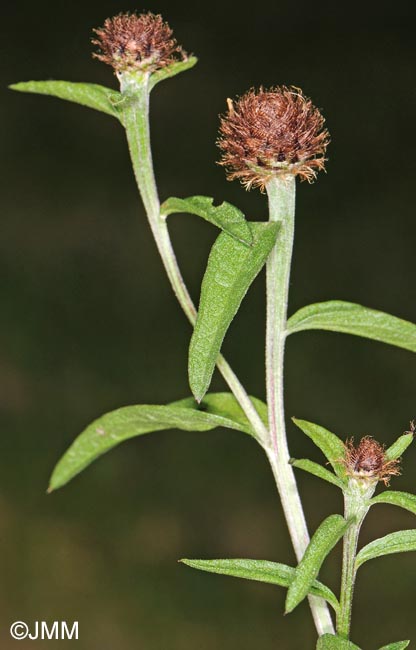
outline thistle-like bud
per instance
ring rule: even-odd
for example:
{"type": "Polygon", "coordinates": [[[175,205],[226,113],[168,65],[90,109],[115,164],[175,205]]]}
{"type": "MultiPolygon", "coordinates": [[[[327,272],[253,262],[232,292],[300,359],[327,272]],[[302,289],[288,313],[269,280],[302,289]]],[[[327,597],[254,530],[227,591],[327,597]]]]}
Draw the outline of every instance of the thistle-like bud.
{"type": "Polygon", "coordinates": [[[347,474],[352,478],[365,483],[376,483],[379,481],[383,481],[385,485],[388,485],[391,477],[400,474],[400,460],[388,460],[386,457],[384,447],[369,436],[363,437],[357,447],[354,444],[353,439],[348,440],[345,445],[345,459],[342,461],[345,466],[347,474]]]}
{"type": "Polygon", "coordinates": [[[177,61],[186,60],[187,55],[177,43],[168,24],[162,20],[162,16],[149,12],[141,15],[125,13],[121,13],[112,18],[106,19],[102,28],[94,29],[97,38],[92,40],[92,43],[98,46],[100,51],[93,54],[94,57],[107,64],[112,66],[116,73],[138,70],[144,72],[152,72],[165,67],[177,61]]]}
{"type": "Polygon", "coordinates": [[[324,119],[320,112],[300,90],[294,87],[281,86],[266,90],[261,88],[257,91],[252,89],[234,102],[228,99],[228,112],[221,117],[218,145],[222,152],[221,164],[226,168],[228,180],[239,179],[246,188],[260,187],[263,191],[269,179],[278,175],[298,175],[301,180],[314,181],[318,171],[324,169],[325,153],[329,140],[329,133],[324,127],[324,119]]]}

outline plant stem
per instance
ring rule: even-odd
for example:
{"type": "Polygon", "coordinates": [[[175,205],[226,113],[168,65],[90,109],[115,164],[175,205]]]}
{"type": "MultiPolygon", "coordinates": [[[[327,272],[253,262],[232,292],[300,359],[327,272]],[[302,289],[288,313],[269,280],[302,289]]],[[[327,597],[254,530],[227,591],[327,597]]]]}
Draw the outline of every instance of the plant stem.
{"type": "MultiPolygon", "coordinates": [[[[136,76],[121,75],[121,91],[124,95],[123,112],[123,123],[126,130],[128,144],[135,176],[138,187],[155,241],[169,280],[180,305],[192,326],[195,324],[197,312],[181,274],[171,242],[166,221],[160,214],[160,205],[154,173],[150,140],[149,115],[149,75],[136,76]]],[[[267,438],[267,430],[251,400],[241,383],[224,357],[220,355],[217,361],[217,366],[252,426],[261,442],[267,438]]]]}
{"type": "MultiPolygon", "coordinates": [[[[267,261],[267,314],[266,337],[266,379],[269,422],[269,443],[267,452],[281,500],[290,535],[297,559],[301,559],[309,542],[309,535],[293,470],[289,462],[290,457],[286,438],[284,400],[284,357],[290,272],[294,237],[295,189],[295,176],[287,175],[273,178],[267,183],[270,221],[278,221],[281,225],[276,244],[267,261]]],[[[316,628],[319,634],[333,633],[334,629],[327,605],[323,599],[311,596],[309,600],[316,628]]]]}
{"type": "MultiPolygon", "coordinates": [[[[289,205],[290,216],[287,224],[283,225],[277,241],[284,240],[285,264],[281,265],[279,244],[272,253],[269,268],[273,268],[273,279],[268,272],[268,307],[267,356],[268,402],[272,406],[269,411],[272,433],[268,432],[240,381],[222,355],[218,358],[217,366],[266,449],[282,500],[283,506],[297,558],[301,558],[309,540],[307,529],[292,469],[290,465],[284,427],[283,394],[283,359],[287,306],[287,297],[293,236],[294,186],[289,180],[290,190],[282,193],[287,199],[283,208],[280,201],[282,192],[280,184],[273,180],[268,187],[272,220],[280,220],[289,205]],[[271,439],[273,443],[271,449],[267,444],[271,439]],[[278,423],[283,423],[283,429],[278,423]]],[[[157,247],[174,292],[189,321],[194,325],[196,317],[196,310],[180,272],[172,246],[165,219],[160,214],[160,204],[154,175],[150,141],[149,116],[149,96],[148,75],[130,77],[122,75],[121,80],[121,91],[124,95],[123,118],[135,177],[157,247]]],[[[334,631],[326,603],[321,598],[309,597],[317,630],[321,634],[334,631]]]]}
{"type": "Polygon", "coordinates": [[[351,479],[348,490],[344,494],[344,515],[346,519],[354,518],[353,522],[348,528],[343,540],[343,556],[339,614],[337,617],[337,634],[345,639],[349,638],[353,597],[356,575],[355,562],[359,535],[362,523],[369,509],[368,502],[375,490],[375,484],[361,485],[355,479],[351,479]]]}

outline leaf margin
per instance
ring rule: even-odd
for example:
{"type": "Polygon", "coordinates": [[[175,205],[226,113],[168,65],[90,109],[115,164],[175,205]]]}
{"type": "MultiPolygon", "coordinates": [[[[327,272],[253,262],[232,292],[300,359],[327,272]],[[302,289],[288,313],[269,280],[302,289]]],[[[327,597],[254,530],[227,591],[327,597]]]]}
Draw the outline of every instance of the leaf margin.
{"type": "Polygon", "coordinates": [[[399,553],[416,551],[416,529],[408,529],[406,530],[397,531],[376,539],[361,548],[355,559],[355,565],[356,571],[367,561],[388,555],[399,553]],[[411,541],[405,541],[404,546],[409,545],[409,548],[401,548],[400,535],[411,538],[411,541]],[[387,543],[387,551],[383,552],[383,545],[387,543]],[[380,547],[381,552],[377,552],[378,547],[380,547]],[[396,545],[395,540],[399,540],[396,545]]]}
{"type": "Polygon", "coordinates": [[[60,80],[48,80],[19,82],[8,85],[10,89],[15,91],[50,96],[84,106],[110,115],[121,121],[121,117],[116,107],[116,99],[122,101],[122,96],[119,91],[97,84],[85,82],[75,82],[60,80]]]}
{"type": "MultiPolygon", "coordinates": [[[[192,398],[185,398],[166,405],[149,405],[143,404],[124,407],[107,412],[87,425],[75,438],[59,459],[54,468],[50,480],[48,491],[49,493],[61,488],[101,456],[126,440],[153,432],[174,429],[194,431],[208,431],[218,427],[223,427],[243,432],[251,436],[261,444],[247,419],[245,425],[242,419],[243,412],[233,395],[229,393],[209,393],[199,407],[192,398]],[[160,425],[126,435],[119,435],[115,438],[113,433],[107,431],[109,418],[111,424],[113,416],[118,421],[118,416],[139,415],[142,409],[150,409],[164,417],[169,414],[169,409],[174,409],[173,413],[174,417],[189,416],[189,427],[180,427],[177,420],[170,424],[166,422],[160,425]],[[219,415],[217,402],[228,395],[230,408],[232,400],[239,416],[233,420],[219,415]],[[107,433],[107,438],[102,437],[107,433]]],[[[264,418],[267,411],[266,405],[256,398],[251,398],[255,407],[259,412],[260,417],[264,418]]],[[[122,421],[120,426],[126,426],[122,421]]]]}
{"type": "MultiPolygon", "coordinates": [[[[182,558],[179,562],[191,567],[205,572],[261,582],[281,586],[287,588],[290,584],[290,575],[294,576],[296,569],[285,564],[263,560],[253,560],[240,558],[218,559],[210,559],[210,560],[182,558]],[[271,574],[275,572],[274,576],[270,574],[270,579],[263,577],[253,577],[255,568],[258,570],[269,569],[271,574]],[[240,569],[234,569],[231,567],[227,567],[227,563],[248,563],[253,565],[252,568],[243,567],[240,569]],[[245,569],[247,571],[246,575],[241,575],[245,569]],[[254,565],[263,565],[262,567],[254,567],[254,565]],[[251,576],[248,575],[251,571],[251,576]],[[222,567],[218,565],[221,563],[222,567]]],[[[322,598],[332,606],[336,613],[339,609],[339,602],[332,590],[318,580],[315,579],[308,594],[322,598]]]]}
{"type": "Polygon", "coordinates": [[[366,307],[358,303],[338,300],[312,303],[301,308],[288,319],[286,335],[308,330],[324,330],[349,334],[381,342],[414,352],[416,352],[416,324],[379,310],[366,307]],[[370,321],[380,321],[384,319],[386,323],[384,336],[376,335],[371,331],[374,326],[370,321]],[[344,312],[344,324],[340,322],[334,324],[328,314],[338,309],[339,313],[344,312]],[[354,311],[358,312],[357,324],[345,325],[345,316],[350,318],[355,316],[354,311]],[[365,316],[368,320],[367,324],[359,323],[359,317],[365,316]],[[408,330],[408,338],[399,333],[408,330]]]}
{"type": "Polygon", "coordinates": [[[345,482],[346,478],[345,468],[342,461],[345,457],[345,445],[342,440],[338,436],[321,425],[305,420],[294,417],[291,418],[294,424],[306,435],[310,438],[315,445],[319,448],[333,468],[336,475],[341,481],[345,482]]]}
{"type": "Polygon", "coordinates": [[[149,92],[160,82],[177,75],[190,69],[194,67],[198,61],[197,57],[193,55],[189,55],[187,58],[182,61],[178,61],[158,70],[150,75],[149,82],[149,92]]]}
{"type": "Polygon", "coordinates": [[[410,512],[416,515],[416,495],[404,491],[386,490],[376,496],[371,498],[369,502],[370,505],[380,504],[394,505],[410,512]]]}
{"type": "Polygon", "coordinates": [[[347,520],[341,515],[335,514],[329,516],[323,520],[316,530],[309,543],[301,560],[296,568],[296,575],[288,590],[285,605],[285,614],[292,612],[302,601],[308,594],[310,585],[316,578],[325,559],[343,536],[348,528],[353,523],[353,518],[347,520]]]}
{"type": "Polygon", "coordinates": [[[214,205],[214,198],[202,195],[195,195],[184,198],[173,196],[165,200],[160,207],[160,213],[162,218],[166,220],[169,215],[177,213],[183,213],[196,215],[214,225],[244,244],[251,246],[253,242],[253,237],[249,225],[242,211],[231,203],[224,201],[218,206],[214,205]],[[226,211],[234,213],[235,219],[227,219],[226,211]]]}
{"type": "Polygon", "coordinates": [[[198,402],[202,400],[210,385],[222,344],[231,324],[239,309],[243,300],[251,285],[263,267],[275,243],[280,226],[280,222],[248,222],[253,235],[253,245],[248,247],[224,232],[220,233],[211,250],[202,282],[197,318],[191,338],[188,357],[188,374],[191,391],[198,402]],[[239,265],[238,272],[234,273],[230,260],[238,257],[239,265]],[[232,277],[230,283],[225,283],[221,274],[232,277]],[[220,305],[220,312],[214,313],[220,305]],[[242,280],[246,273],[246,281],[242,280]],[[222,305],[227,300],[227,305],[222,305]],[[248,262],[252,263],[249,268],[248,262]]]}
{"type": "Polygon", "coordinates": [[[326,633],[319,637],[317,643],[316,650],[361,650],[361,648],[347,639],[345,639],[337,635],[326,633]]]}
{"type": "Polygon", "coordinates": [[[299,459],[291,458],[289,462],[292,466],[324,480],[329,483],[343,490],[345,489],[345,483],[337,476],[328,470],[318,463],[315,462],[308,459],[299,459]]]}

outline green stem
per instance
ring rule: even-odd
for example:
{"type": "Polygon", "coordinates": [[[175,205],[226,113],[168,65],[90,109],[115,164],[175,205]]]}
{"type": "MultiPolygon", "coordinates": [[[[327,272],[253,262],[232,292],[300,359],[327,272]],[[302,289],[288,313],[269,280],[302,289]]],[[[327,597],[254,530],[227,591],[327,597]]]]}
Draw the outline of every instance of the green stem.
{"type": "MultiPolygon", "coordinates": [[[[276,244],[267,262],[267,315],[266,338],[266,378],[269,421],[269,443],[267,452],[281,500],[293,547],[298,561],[302,558],[309,541],[309,535],[293,470],[289,462],[290,457],[286,438],[284,400],[284,357],[290,272],[294,237],[295,211],[295,177],[290,175],[272,178],[267,184],[270,221],[278,221],[281,225],[276,244]]],[[[333,633],[334,629],[327,605],[323,599],[311,596],[309,600],[315,624],[319,634],[333,633]]]]}
{"type": "Polygon", "coordinates": [[[343,555],[339,613],[337,617],[337,634],[345,639],[349,639],[353,598],[356,576],[355,562],[357,551],[357,547],[360,530],[364,519],[369,509],[368,502],[374,492],[375,484],[362,484],[351,478],[348,490],[344,494],[344,515],[346,519],[354,518],[352,525],[348,528],[343,540],[343,555]]]}
{"type": "MultiPolygon", "coordinates": [[[[197,312],[181,274],[171,242],[166,221],[160,214],[160,205],[154,173],[150,140],[149,115],[149,75],[131,76],[121,75],[121,91],[124,95],[123,112],[123,122],[126,132],[134,173],[138,187],[155,241],[169,280],[180,305],[191,324],[195,324],[197,312]]],[[[267,436],[267,430],[247,393],[239,380],[224,357],[220,355],[217,362],[217,366],[240,405],[260,440],[264,441],[267,436]]]]}
{"type": "MultiPolygon", "coordinates": [[[[196,310],[180,272],[172,246],[166,223],[160,214],[160,206],[154,174],[150,142],[149,115],[149,77],[145,75],[132,77],[122,75],[121,80],[121,90],[124,96],[123,119],[136,180],[146,211],[151,229],[159,252],[170,282],[177,298],[189,321],[194,325],[196,317],[196,310]]],[[[278,443],[282,433],[281,427],[275,427],[271,438],[244,388],[224,358],[220,356],[216,364],[263,444],[267,447],[268,441],[273,440],[272,449],[266,448],[282,501],[298,560],[302,556],[309,539],[301,505],[292,469],[288,462],[289,456],[283,427],[282,445],[278,443]],[[277,447],[282,453],[277,454],[277,447]]],[[[287,250],[284,280],[285,290],[280,294],[281,283],[277,285],[277,291],[273,295],[282,297],[270,301],[268,321],[279,326],[278,346],[279,354],[273,357],[272,365],[268,365],[268,395],[273,394],[272,404],[276,397],[281,407],[270,409],[271,421],[276,425],[279,421],[284,423],[283,402],[283,357],[287,302],[287,291],[289,279],[291,251],[293,243],[293,229],[289,233],[284,226],[278,239],[282,239],[282,233],[288,234],[286,249],[290,243],[290,251],[287,250]],[[278,358],[279,370],[275,375],[272,371],[278,358]]],[[[332,624],[326,604],[320,598],[310,597],[311,605],[317,629],[320,634],[333,631],[332,624]]],[[[280,220],[279,203],[270,199],[272,218],[280,220]]],[[[280,264],[278,254],[273,267],[279,269],[280,264]]],[[[274,181],[270,182],[269,193],[273,194],[274,181]]],[[[271,257],[275,258],[276,254],[272,253],[271,257]]],[[[281,272],[276,274],[281,278],[281,272]]]]}

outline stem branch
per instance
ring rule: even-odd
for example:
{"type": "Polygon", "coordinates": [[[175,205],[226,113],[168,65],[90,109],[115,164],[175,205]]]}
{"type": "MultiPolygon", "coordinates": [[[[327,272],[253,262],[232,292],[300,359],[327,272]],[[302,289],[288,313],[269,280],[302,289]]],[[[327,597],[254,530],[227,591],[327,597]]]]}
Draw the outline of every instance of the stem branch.
{"type": "MultiPolygon", "coordinates": [[[[271,220],[283,222],[276,247],[272,252],[268,263],[267,284],[268,302],[267,319],[266,366],[270,429],[269,433],[244,388],[224,358],[219,356],[217,366],[246,415],[266,450],[281,498],[296,556],[300,560],[309,541],[309,537],[293,472],[290,464],[285,432],[283,400],[283,360],[287,311],[287,299],[293,238],[295,183],[291,176],[285,181],[272,179],[268,185],[271,220]]],[[[182,277],[173,249],[165,220],[160,215],[160,206],[154,174],[150,142],[149,117],[149,78],[146,74],[134,78],[121,75],[121,90],[124,96],[123,119],[136,180],[158,250],[176,297],[191,324],[195,324],[196,310],[182,277]]],[[[320,598],[310,597],[310,603],[318,634],[334,631],[326,603],[320,598]]]]}
{"type": "MultiPolygon", "coordinates": [[[[266,379],[269,422],[269,444],[267,452],[277,486],[295,553],[298,561],[302,558],[309,541],[309,535],[293,470],[289,462],[290,457],[286,438],[284,400],[284,357],[290,272],[294,237],[295,191],[295,176],[287,175],[280,177],[273,177],[267,184],[270,221],[277,221],[281,224],[276,244],[269,257],[267,264],[267,315],[266,338],[266,379]]],[[[311,596],[309,600],[316,628],[320,635],[334,631],[328,608],[323,599],[311,596]]]]}
{"type": "MultiPolygon", "coordinates": [[[[154,173],[150,141],[149,114],[149,75],[143,75],[133,78],[122,75],[121,80],[121,90],[124,96],[123,121],[126,131],[130,154],[137,184],[155,241],[169,280],[180,305],[192,326],[195,324],[197,312],[181,274],[171,242],[166,222],[160,215],[160,205],[154,173]]],[[[241,383],[224,357],[220,355],[217,361],[217,366],[252,426],[261,442],[267,438],[267,430],[251,400],[241,383]]]]}
{"type": "Polygon", "coordinates": [[[375,490],[375,484],[363,485],[351,478],[348,490],[344,492],[344,515],[346,520],[354,518],[353,522],[348,528],[343,540],[343,551],[342,572],[340,596],[340,605],[339,614],[337,617],[337,634],[345,639],[349,639],[351,621],[352,605],[356,576],[355,562],[356,558],[358,539],[362,523],[369,509],[368,502],[375,490]]]}

